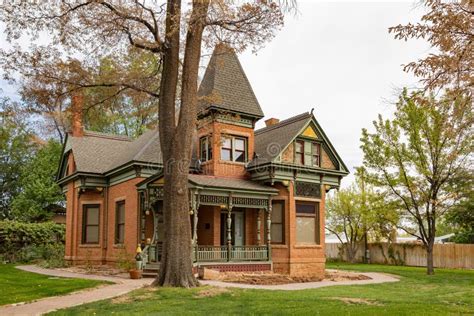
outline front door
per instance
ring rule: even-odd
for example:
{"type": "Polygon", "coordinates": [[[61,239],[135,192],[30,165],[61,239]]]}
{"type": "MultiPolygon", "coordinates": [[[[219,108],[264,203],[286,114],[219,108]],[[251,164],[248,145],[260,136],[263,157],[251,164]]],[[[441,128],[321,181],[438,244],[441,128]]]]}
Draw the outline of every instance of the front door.
{"type": "MultiPolygon", "coordinates": [[[[244,211],[237,209],[232,211],[231,218],[232,219],[231,230],[232,244],[236,246],[244,246],[245,230],[245,220],[244,211]]],[[[223,212],[221,215],[221,245],[227,245],[227,212],[223,212]]]]}
{"type": "Polygon", "coordinates": [[[244,213],[242,212],[237,212],[235,213],[234,222],[234,228],[235,226],[234,233],[234,245],[237,246],[243,246],[244,244],[244,213]]]}

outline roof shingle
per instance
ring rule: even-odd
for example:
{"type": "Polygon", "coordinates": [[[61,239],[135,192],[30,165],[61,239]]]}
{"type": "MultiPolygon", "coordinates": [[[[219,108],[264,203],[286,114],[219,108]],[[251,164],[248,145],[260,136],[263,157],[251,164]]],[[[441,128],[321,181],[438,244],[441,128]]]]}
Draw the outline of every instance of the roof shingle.
{"type": "Polygon", "coordinates": [[[208,109],[213,108],[228,110],[239,113],[246,114],[260,118],[264,116],[263,112],[234,50],[223,44],[219,44],[215,48],[198,91],[199,100],[198,105],[198,112],[203,112],[208,109]]]}
{"type": "Polygon", "coordinates": [[[273,161],[290,143],[305,126],[311,121],[312,117],[310,113],[305,112],[299,115],[289,118],[278,123],[255,131],[255,150],[256,157],[249,163],[249,167],[273,161]]]}

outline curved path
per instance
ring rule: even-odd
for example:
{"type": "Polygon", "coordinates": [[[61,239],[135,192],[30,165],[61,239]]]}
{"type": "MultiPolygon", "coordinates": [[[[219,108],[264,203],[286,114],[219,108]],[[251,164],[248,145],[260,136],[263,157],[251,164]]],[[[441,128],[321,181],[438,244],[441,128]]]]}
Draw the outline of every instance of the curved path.
{"type": "MultiPolygon", "coordinates": [[[[87,289],[61,296],[50,297],[37,300],[30,303],[22,303],[3,306],[0,306],[0,315],[41,315],[56,310],[75,306],[96,301],[113,298],[150,284],[154,279],[144,279],[134,280],[118,277],[90,275],[51,269],[46,269],[31,265],[16,267],[19,269],[30,272],[57,277],[72,278],[77,278],[108,281],[116,283],[112,285],[101,286],[97,288],[87,289]]],[[[370,277],[370,280],[341,281],[337,282],[333,281],[326,281],[277,285],[255,285],[223,282],[221,281],[200,281],[201,284],[221,287],[272,290],[299,290],[319,288],[327,286],[344,285],[353,285],[374,284],[399,281],[400,280],[390,275],[379,273],[357,273],[370,277]]]]}
{"type": "Polygon", "coordinates": [[[75,278],[109,281],[116,284],[101,286],[97,288],[87,289],[61,296],[57,296],[39,299],[30,303],[13,305],[0,306],[0,315],[41,315],[56,310],[75,306],[100,300],[116,297],[150,284],[154,279],[144,279],[134,280],[117,277],[97,276],[50,269],[45,269],[32,265],[18,266],[17,268],[25,271],[52,276],[56,277],[75,278]]]}

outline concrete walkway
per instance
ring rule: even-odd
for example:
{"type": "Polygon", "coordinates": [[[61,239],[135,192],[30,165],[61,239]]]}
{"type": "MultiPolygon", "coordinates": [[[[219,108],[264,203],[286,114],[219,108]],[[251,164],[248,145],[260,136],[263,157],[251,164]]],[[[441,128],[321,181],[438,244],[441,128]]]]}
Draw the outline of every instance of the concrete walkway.
{"type": "Polygon", "coordinates": [[[25,271],[57,277],[74,278],[109,281],[116,284],[102,286],[98,288],[88,289],[83,290],[62,296],[58,296],[40,299],[30,303],[17,305],[13,304],[0,307],[0,315],[41,315],[56,310],[75,306],[100,300],[116,297],[150,284],[154,279],[144,279],[134,280],[117,277],[113,277],[82,274],[64,271],[49,269],[45,269],[35,266],[30,265],[26,266],[18,266],[17,268],[25,271]]]}
{"type": "Polygon", "coordinates": [[[391,282],[396,282],[400,280],[393,276],[387,274],[379,273],[361,273],[357,272],[357,274],[363,275],[372,278],[367,280],[358,280],[338,281],[322,280],[324,281],[315,282],[295,283],[276,285],[258,285],[235,283],[216,281],[206,280],[208,281],[200,281],[201,284],[209,285],[213,286],[231,288],[255,289],[268,290],[298,290],[313,289],[330,286],[345,285],[356,285],[375,284],[391,282]]]}

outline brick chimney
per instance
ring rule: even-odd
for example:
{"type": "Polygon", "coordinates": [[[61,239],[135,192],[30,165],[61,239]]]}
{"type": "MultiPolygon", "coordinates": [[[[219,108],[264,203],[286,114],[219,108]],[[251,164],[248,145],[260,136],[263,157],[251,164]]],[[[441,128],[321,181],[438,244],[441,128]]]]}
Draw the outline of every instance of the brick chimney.
{"type": "Polygon", "coordinates": [[[83,106],[84,98],[81,92],[76,94],[74,94],[71,98],[71,110],[72,114],[71,121],[71,135],[74,137],[81,137],[84,135],[83,118],[83,106]]]}
{"type": "Polygon", "coordinates": [[[272,118],[265,120],[265,123],[267,127],[274,125],[280,122],[280,120],[276,118],[272,118]]]}

